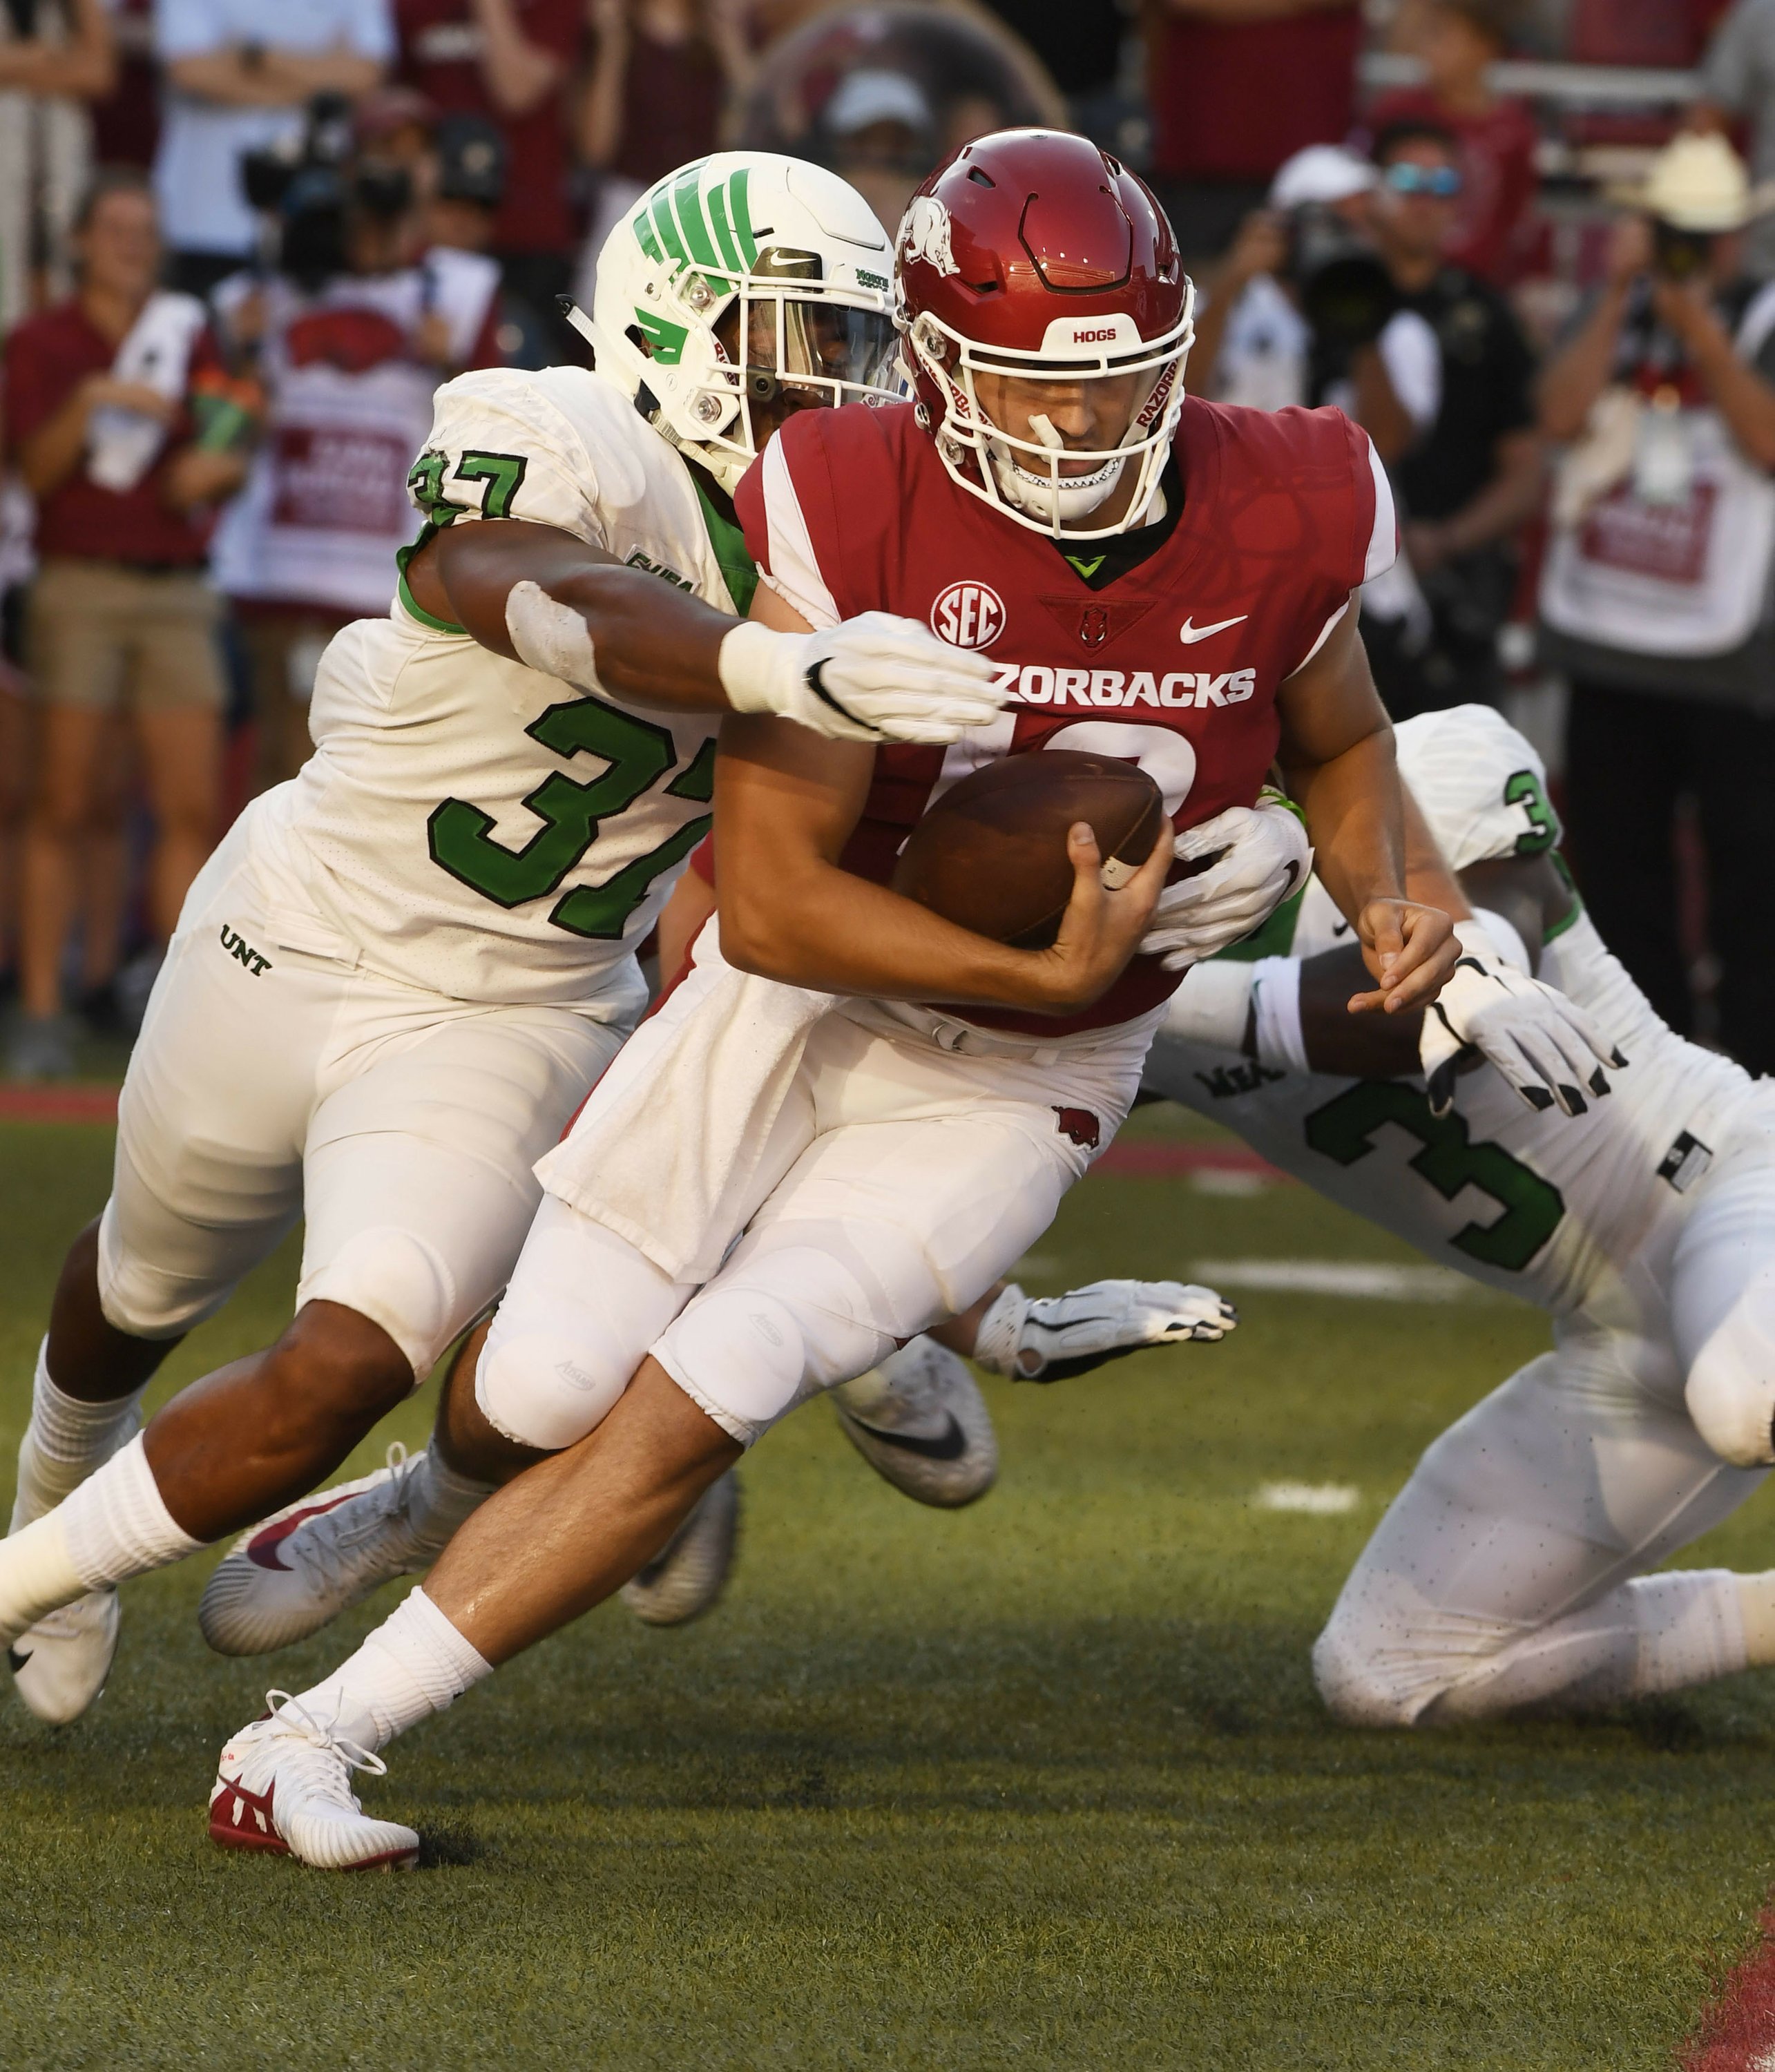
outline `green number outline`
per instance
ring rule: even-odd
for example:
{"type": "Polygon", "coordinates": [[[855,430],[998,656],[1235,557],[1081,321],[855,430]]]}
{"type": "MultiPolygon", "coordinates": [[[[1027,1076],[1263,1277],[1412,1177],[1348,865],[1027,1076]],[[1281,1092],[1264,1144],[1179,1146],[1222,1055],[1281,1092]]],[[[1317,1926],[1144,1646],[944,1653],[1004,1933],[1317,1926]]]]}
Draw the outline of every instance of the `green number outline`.
{"type": "Polygon", "coordinates": [[[1346,1167],[1353,1166],[1374,1150],[1374,1134],[1383,1124],[1392,1123],[1418,1138],[1423,1147],[1408,1162],[1444,1200],[1452,1201],[1466,1185],[1473,1186],[1499,1203],[1503,1213],[1489,1226],[1469,1222],[1451,1242],[1474,1260],[1508,1272],[1521,1272],[1540,1252],[1562,1220],[1566,1209],[1560,1190],[1493,1141],[1471,1141],[1466,1121],[1457,1113],[1436,1118],[1424,1092],[1398,1081],[1363,1081],[1354,1085],[1305,1118],[1305,1133],[1309,1147],[1346,1167]]]}
{"type": "MultiPolygon", "coordinates": [[[[474,891],[508,911],[553,894],[596,842],[602,822],[622,813],[676,765],[676,745],[668,730],[586,697],[551,705],[525,731],[544,746],[569,761],[582,750],[603,758],[606,769],[586,783],[552,771],[521,802],[542,823],[521,848],[513,849],[493,837],[494,818],[470,802],[452,797],[439,804],[427,821],[431,861],[474,891]]],[[[650,853],[627,864],[602,886],[576,888],[562,897],[549,918],[569,932],[604,939],[620,937],[629,918],[655,878],[689,852],[707,832],[712,816],[704,814],[687,823],[650,853]]],[[[704,742],[689,766],[665,787],[665,795],[705,803],[713,795],[715,744],[713,737],[704,742]]]]}
{"type": "Polygon", "coordinates": [[[486,481],[487,484],[481,508],[482,517],[496,520],[507,516],[514,498],[524,478],[528,465],[528,456],[465,449],[454,472],[454,479],[463,482],[486,481]]]}
{"type": "Polygon", "coordinates": [[[1525,768],[1513,774],[1504,784],[1502,796],[1506,804],[1521,806],[1531,824],[1529,831],[1518,837],[1514,849],[1518,856],[1535,856],[1545,853],[1559,839],[1559,823],[1535,771],[1525,768]]]}

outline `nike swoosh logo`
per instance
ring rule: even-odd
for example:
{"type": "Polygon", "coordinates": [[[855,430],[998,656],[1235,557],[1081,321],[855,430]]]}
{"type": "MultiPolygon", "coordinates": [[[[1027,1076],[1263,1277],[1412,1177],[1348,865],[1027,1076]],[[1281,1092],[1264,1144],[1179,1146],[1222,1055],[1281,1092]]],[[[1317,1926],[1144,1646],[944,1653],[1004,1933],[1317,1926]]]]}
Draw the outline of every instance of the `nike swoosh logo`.
{"type": "Polygon", "coordinates": [[[1346,920],[1342,920],[1333,923],[1332,932],[1334,936],[1341,936],[1350,932],[1352,924],[1346,920]]]}
{"type": "Polygon", "coordinates": [[[16,1648],[9,1646],[7,1650],[7,1660],[12,1672],[15,1676],[22,1672],[33,1656],[34,1651],[21,1653],[16,1648]]]}
{"type": "Polygon", "coordinates": [[[1246,622],[1250,615],[1241,615],[1199,628],[1194,627],[1191,619],[1186,619],[1180,630],[1179,639],[1185,644],[1193,644],[1231,627],[1246,622]]]}
{"type": "Polygon", "coordinates": [[[281,1544],[308,1520],[320,1516],[351,1498],[343,1494],[305,1506],[277,1524],[264,1529],[250,1540],[245,1550],[248,1560],[262,1568],[288,1572],[287,1564],[281,1560],[278,1550],[281,1544]]]}
{"type": "Polygon", "coordinates": [[[850,1421],[881,1442],[930,1459],[951,1462],[962,1457],[967,1449],[967,1438],[953,1412],[944,1412],[947,1429],[940,1436],[928,1437],[882,1429],[847,1411],[850,1421]]]}

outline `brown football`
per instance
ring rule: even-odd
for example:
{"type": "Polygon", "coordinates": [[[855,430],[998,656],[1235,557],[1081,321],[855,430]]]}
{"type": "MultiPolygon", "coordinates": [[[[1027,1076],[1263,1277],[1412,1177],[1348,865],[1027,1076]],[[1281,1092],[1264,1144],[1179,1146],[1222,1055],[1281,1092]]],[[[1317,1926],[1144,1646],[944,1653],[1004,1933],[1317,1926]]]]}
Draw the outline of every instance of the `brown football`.
{"type": "Polygon", "coordinates": [[[1098,754],[1064,750],[1025,752],[992,762],[957,783],[938,800],[914,829],[900,857],[892,882],[894,890],[972,931],[1021,948],[1051,946],[1071,892],[1074,876],[1066,849],[1068,829],[1081,820],[1093,827],[1103,858],[1123,869],[1105,874],[1121,882],[1151,854],[1164,817],[1163,796],[1154,780],[1136,764],[1098,754]]]}

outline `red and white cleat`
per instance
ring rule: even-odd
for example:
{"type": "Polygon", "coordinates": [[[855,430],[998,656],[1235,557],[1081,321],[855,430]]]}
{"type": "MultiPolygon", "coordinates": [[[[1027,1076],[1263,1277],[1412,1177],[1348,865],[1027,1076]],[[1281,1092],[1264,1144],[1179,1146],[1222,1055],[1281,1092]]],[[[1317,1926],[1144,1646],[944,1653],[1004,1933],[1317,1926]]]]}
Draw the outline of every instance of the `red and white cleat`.
{"type": "Polygon", "coordinates": [[[365,1815],[349,1782],[353,1770],[378,1776],[387,1773],[380,1757],[320,1727],[286,1692],[267,1693],[270,1712],[233,1736],[222,1753],[209,1806],[209,1837],[223,1848],[287,1854],[314,1868],[334,1870],[407,1869],[417,1862],[421,1841],[414,1830],[365,1815]]]}

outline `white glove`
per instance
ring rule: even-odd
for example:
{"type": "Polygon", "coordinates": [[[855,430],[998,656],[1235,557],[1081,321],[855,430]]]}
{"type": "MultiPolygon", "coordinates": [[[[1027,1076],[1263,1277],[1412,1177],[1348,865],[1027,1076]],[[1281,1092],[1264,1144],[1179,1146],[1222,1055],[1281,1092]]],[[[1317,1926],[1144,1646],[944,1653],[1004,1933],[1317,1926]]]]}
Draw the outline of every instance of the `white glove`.
{"type": "Polygon", "coordinates": [[[1173,1283],[1107,1279],[1054,1297],[1029,1299],[1015,1283],[1009,1285],[981,1320],[974,1356],[978,1364],[1013,1379],[1049,1383],[1079,1375],[1144,1347],[1169,1343],[1218,1341],[1238,1323],[1235,1309],[1210,1289],[1173,1283]]]}
{"type": "Polygon", "coordinates": [[[1568,1116],[1586,1112],[1583,1087],[1600,1097],[1611,1090],[1601,1066],[1624,1067],[1627,1061],[1586,1011],[1562,993],[1506,962],[1481,924],[1464,920],[1454,927],[1463,953],[1454,971],[1424,1013],[1419,1049],[1433,1115],[1445,1116],[1452,1105],[1457,1064],[1465,1049],[1479,1050],[1530,1107],[1542,1112],[1555,1105],[1568,1116]]]}
{"type": "Polygon", "coordinates": [[[996,717],[1007,694],[997,687],[998,670],[984,656],[944,643],[914,620],[873,610],[823,631],[799,635],[775,631],[753,621],[738,625],[723,639],[717,660],[721,683],[734,711],[775,713],[833,739],[873,742],[892,740],[921,744],[946,744],[996,717]]]}
{"type": "Polygon", "coordinates": [[[1173,853],[1180,861],[1220,853],[1207,870],[1163,889],[1140,950],[1144,954],[1161,956],[1165,969],[1178,970],[1205,960],[1249,934],[1303,882],[1312,865],[1313,852],[1303,824],[1286,806],[1262,796],[1255,808],[1233,807],[1177,837],[1173,853]]]}

